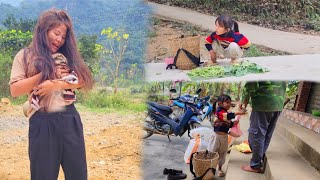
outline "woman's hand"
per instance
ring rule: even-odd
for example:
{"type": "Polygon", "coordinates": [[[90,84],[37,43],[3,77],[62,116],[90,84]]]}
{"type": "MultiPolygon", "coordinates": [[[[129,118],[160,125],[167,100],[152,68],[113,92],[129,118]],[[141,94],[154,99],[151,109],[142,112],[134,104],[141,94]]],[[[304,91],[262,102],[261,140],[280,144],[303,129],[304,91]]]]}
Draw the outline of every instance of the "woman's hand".
{"type": "Polygon", "coordinates": [[[10,92],[13,97],[17,97],[23,95],[28,94],[32,91],[35,86],[37,86],[41,78],[42,74],[43,73],[39,73],[33,76],[16,82],[11,84],[10,87],[10,92]],[[24,88],[21,88],[22,87],[24,88]]]}
{"type": "Polygon", "coordinates": [[[47,80],[45,81],[33,89],[34,91],[35,89],[35,93],[33,94],[43,96],[50,94],[55,91],[58,91],[62,90],[60,83],[57,81],[47,80]]]}

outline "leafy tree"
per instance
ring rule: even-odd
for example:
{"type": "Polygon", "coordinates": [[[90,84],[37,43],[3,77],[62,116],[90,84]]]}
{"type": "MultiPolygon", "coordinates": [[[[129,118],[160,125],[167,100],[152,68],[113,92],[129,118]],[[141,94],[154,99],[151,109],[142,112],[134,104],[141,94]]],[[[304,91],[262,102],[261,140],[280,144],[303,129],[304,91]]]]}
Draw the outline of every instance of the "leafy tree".
{"type": "Polygon", "coordinates": [[[32,39],[32,33],[28,31],[27,32],[23,32],[20,30],[3,30],[5,31],[0,31],[0,53],[7,54],[11,55],[12,57],[21,49],[29,45],[32,39]]]}
{"type": "MultiPolygon", "coordinates": [[[[146,29],[148,22],[148,15],[151,9],[144,2],[137,0],[121,0],[123,1],[111,0],[106,1],[100,0],[89,1],[81,0],[52,0],[48,1],[30,0],[22,0],[19,6],[14,7],[6,2],[6,4],[0,4],[0,23],[4,21],[11,13],[16,19],[18,23],[20,18],[27,19],[37,19],[42,12],[53,7],[60,9],[65,9],[71,17],[76,34],[79,41],[79,48],[91,70],[95,75],[101,68],[102,74],[106,70],[102,68],[105,62],[95,63],[93,56],[92,48],[93,41],[87,41],[87,44],[81,46],[81,39],[84,39],[81,34],[85,34],[88,36],[98,35],[96,42],[101,43],[106,39],[102,36],[99,36],[102,29],[106,27],[112,27],[116,29],[122,29],[130,35],[130,42],[126,48],[126,52],[119,70],[120,75],[123,74],[124,80],[131,80],[119,84],[134,83],[141,83],[143,72],[143,56],[145,51],[146,29]],[[132,69],[132,64],[137,64],[137,69],[134,76],[130,76],[132,69]]],[[[13,19],[7,23],[10,24],[14,24],[13,19]]],[[[5,28],[4,24],[0,24],[1,28],[5,28]]],[[[108,77],[109,80],[112,77],[108,77]]]]}
{"type": "Polygon", "coordinates": [[[0,94],[5,96],[9,96],[9,88],[8,83],[9,81],[12,64],[12,60],[16,53],[21,49],[25,47],[30,43],[32,38],[32,34],[29,32],[23,32],[15,30],[3,30],[5,31],[0,31],[0,83],[1,85],[0,90],[0,94]]]}
{"type": "Polygon", "coordinates": [[[81,54],[85,61],[88,65],[91,71],[95,74],[97,74],[97,66],[99,66],[99,54],[96,50],[97,39],[98,39],[97,35],[81,35],[78,39],[78,47],[81,54]]]}
{"type": "Polygon", "coordinates": [[[0,85],[1,83],[0,90],[0,97],[3,96],[8,96],[10,95],[8,81],[9,83],[10,74],[12,63],[12,59],[10,55],[6,54],[4,54],[0,53],[0,85]]]}
{"type": "Polygon", "coordinates": [[[117,93],[118,84],[120,79],[123,79],[123,74],[120,73],[120,67],[123,62],[124,55],[126,51],[128,43],[129,34],[125,33],[121,34],[117,31],[112,31],[114,30],[110,27],[107,29],[103,29],[100,35],[104,35],[106,39],[105,43],[102,45],[98,45],[98,49],[102,52],[102,59],[106,62],[104,67],[110,76],[111,81],[113,85],[114,91],[114,93],[117,93]]]}
{"type": "Polygon", "coordinates": [[[18,22],[15,17],[11,14],[10,16],[9,14],[5,20],[3,20],[3,25],[9,30],[13,30],[13,29],[17,30],[21,30],[23,32],[28,32],[26,31],[33,32],[34,27],[36,24],[37,20],[33,19],[21,18],[20,19],[18,22]]]}

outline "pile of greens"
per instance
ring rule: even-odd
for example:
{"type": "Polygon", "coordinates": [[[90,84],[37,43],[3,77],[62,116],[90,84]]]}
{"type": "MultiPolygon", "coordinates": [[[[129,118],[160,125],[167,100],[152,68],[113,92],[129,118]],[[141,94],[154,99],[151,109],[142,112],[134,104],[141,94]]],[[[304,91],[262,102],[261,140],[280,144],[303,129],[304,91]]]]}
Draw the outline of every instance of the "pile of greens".
{"type": "Polygon", "coordinates": [[[315,116],[316,116],[320,117],[320,110],[312,110],[312,114],[315,116]]]}
{"type": "Polygon", "coordinates": [[[223,77],[225,74],[224,67],[220,66],[210,66],[212,67],[198,68],[194,69],[190,72],[188,74],[191,78],[196,77],[206,77],[204,78],[213,77],[223,77]]]}
{"type": "Polygon", "coordinates": [[[198,68],[194,69],[187,74],[191,78],[197,78],[201,77],[206,78],[216,78],[232,76],[240,77],[241,76],[252,73],[261,73],[268,72],[269,70],[260,66],[255,63],[252,63],[248,61],[244,61],[244,62],[236,64],[229,66],[215,66],[202,68],[198,68]]]}

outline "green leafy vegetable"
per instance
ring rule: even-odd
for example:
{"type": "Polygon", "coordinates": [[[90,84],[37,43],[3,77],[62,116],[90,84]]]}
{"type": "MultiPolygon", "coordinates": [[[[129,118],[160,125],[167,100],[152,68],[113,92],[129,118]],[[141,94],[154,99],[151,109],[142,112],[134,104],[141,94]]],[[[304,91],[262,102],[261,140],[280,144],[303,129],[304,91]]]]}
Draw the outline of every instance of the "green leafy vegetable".
{"type": "Polygon", "coordinates": [[[320,118],[320,110],[312,110],[312,114],[315,116],[319,116],[320,118]]]}
{"type": "Polygon", "coordinates": [[[191,78],[194,77],[223,77],[225,73],[224,68],[220,66],[211,66],[213,67],[198,68],[194,69],[190,72],[188,74],[191,78]]]}
{"type": "Polygon", "coordinates": [[[201,68],[197,68],[188,73],[189,77],[193,78],[200,77],[208,78],[211,77],[217,77],[215,78],[230,76],[234,76],[238,77],[243,76],[247,74],[254,73],[262,73],[270,71],[256,64],[257,63],[252,63],[248,61],[244,61],[244,62],[230,66],[216,66],[201,68]]]}

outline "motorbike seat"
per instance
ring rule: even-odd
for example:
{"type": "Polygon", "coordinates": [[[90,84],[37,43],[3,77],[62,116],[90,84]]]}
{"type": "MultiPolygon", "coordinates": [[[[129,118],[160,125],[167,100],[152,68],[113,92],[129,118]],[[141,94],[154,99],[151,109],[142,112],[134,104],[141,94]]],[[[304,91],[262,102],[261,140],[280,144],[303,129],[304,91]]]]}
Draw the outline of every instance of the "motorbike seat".
{"type": "Polygon", "coordinates": [[[167,111],[169,114],[173,112],[171,108],[167,106],[162,105],[155,102],[149,102],[151,101],[147,102],[148,104],[158,109],[163,111],[167,111]]]}

